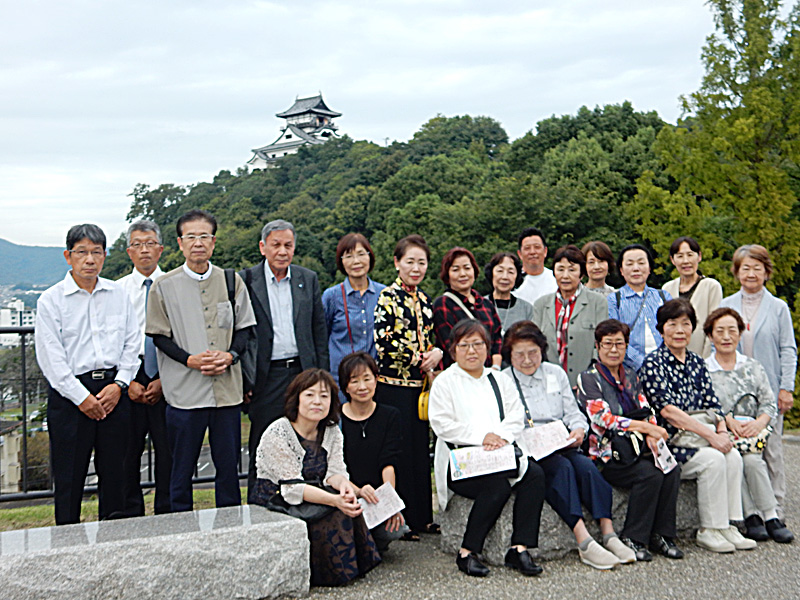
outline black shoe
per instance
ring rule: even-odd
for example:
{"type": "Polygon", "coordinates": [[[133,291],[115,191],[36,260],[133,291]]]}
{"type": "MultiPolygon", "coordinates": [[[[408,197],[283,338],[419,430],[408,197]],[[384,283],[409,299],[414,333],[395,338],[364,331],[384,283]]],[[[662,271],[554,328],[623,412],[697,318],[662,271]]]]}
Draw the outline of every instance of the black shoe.
{"type": "Polygon", "coordinates": [[[485,577],[490,573],[489,569],[483,564],[480,561],[474,553],[470,553],[466,557],[462,557],[459,552],[456,558],[456,564],[461,571],[470,576],[479,577],[485,577]]]}
{"type": "Polygon", "coordinates": [[[637,562],[647,562],[652,561],[652,556],[645,545],[639,543],[629,538],[623,537],[619,539],[626,545],[634,551],[637,562]]]}
{"type": "Polygon", "coordinates": [[[506,553],[504,561],[505,566],[519,571],[526,576],[532,576],[539,575],[543,571],[542,567],[534,563],[530,555],[527,550],[520,552],[514,548],[510,548],[506,553]]]}
{"type": "Polygon", "coordinates": [[[776,518],[774,519],[766,520],[765,527],[770,537],[775,541],[779,543],[789,543],[793,541],[794,537],[793,533],[787,528],[783,522],[776,518]]]}
{"type": "Polygon", "coordinates": [[[770,537],[763,521],[760,516],[753,514],[755,515],[748,516],[745,520],[745,524],[746,530],[743,535],[748,538],[757,541],[767,541],[770,537]]]}
{"type": "Polygon", "coordinates": [[[672,539],[658,534],[652,534],[650,542],[650,550],[671,559],[681,559],[684,557],[684,553],[680,550],[672,539]]]}

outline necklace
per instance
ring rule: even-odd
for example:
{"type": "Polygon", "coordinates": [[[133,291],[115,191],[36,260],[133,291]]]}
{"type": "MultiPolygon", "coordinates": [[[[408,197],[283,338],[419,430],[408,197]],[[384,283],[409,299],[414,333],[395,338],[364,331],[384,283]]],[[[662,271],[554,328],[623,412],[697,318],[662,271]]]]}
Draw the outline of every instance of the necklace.
{"type": "Polygon", "coordinates": [[[359,422],[361,428],[362,434],[362,438],[366,439],[366,428],[368,424],[369,420],[369,418],[368,418],[363,421],[359,422]]]}

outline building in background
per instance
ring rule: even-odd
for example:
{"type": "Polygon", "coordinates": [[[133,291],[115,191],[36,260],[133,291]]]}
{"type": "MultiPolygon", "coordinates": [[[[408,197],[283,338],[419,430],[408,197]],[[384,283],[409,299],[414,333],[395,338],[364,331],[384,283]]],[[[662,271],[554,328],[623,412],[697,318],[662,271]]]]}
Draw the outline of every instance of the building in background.
{"type": "Polygon", "coordinates": [[[20,459],[22,439],[21,428],[21,423],[14,421],[0,421],[0,493],[6,494],[19,492],[19,483],[21,479],[21,472],[20,459]]]}
{"type": "Polygon", "coordinates": [[[330,139],[338,136],[338,127],[331,121],[342,114],[328,108],[320,94],[315,96],[303,98],[297,98],[291,108],[275,115],[286,120],[286,124],[282,127],[280,136],[271,144],[252,150],[253,156],[246,162],[249,170],[273,167],[277,161],[284,156],[296,153],[301,146],[312,144],[322,144],[330,139]]]}
{"type": "MultiPolygon", "coordinates": [[[[4,307],[0,309],[0,327],[34,326],[35,322],[36,310],[33,308],[25,308],[24,301],[15,299],[10,302],[4,307]]],[[[20,341],[19,335],[15,334],[0,334],[0,347],[14,347],[19,345],[20,341]]]]}

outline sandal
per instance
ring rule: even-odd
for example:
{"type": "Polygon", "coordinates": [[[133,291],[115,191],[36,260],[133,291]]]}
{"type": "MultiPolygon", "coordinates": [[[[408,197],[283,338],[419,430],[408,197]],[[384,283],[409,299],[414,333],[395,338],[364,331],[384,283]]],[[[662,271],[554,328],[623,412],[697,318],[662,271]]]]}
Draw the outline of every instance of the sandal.
{"type": "Polygon", "coordinates": [[[423,532],[424,533],[437,535],[441,534],[441,528],[439,524],[434,522],[430,523],[424,527],[423,532]]]}
{"type": "Polygon", "coordinates": [[[419,534],[413,530],[409,530],[401,536],[400,540],[407,541],[417,542],[421,539],[419,534]]]}

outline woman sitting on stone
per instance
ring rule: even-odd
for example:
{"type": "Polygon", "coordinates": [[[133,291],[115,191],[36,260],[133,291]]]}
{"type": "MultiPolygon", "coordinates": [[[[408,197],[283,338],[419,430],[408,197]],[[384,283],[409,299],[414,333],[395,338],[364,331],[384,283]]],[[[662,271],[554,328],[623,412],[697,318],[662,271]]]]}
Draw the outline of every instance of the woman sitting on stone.
{"type": "Polygon", "coordinates": [[[342,585],[369,571],[382,560],[361,514],[362,509],[357,500],[360,491],[349,480],[343,457],[343,437],[337,425],[341,413],[337,387],[330,373],[321,369],[309,369],[297,375],[286,390],[285,416],[272,423],[262,436],[256,454],[257,481],[250,498],[251,503],[266,505],[279,494],[288,505],[299,505],[304,502],[331,506],[336,509],[319,520],[307,523],[309,539],[311,543],[311,584],[327,586],[342,585]],[[314,481],[334,488],[339,493],[332,493],[308,482],[314,481]]]}
{"type": "Polygon", "coordinates": [[[490,570],[478,559],[487,535],[499,517],[513,489],[516,493],[511,544],[505,558],[505,565],[528,575],[538,575],[543,569],[534,563],[527,550],[538,546],[539,525],[544,498],[544,472],[535,462],[521,459],[517,477],[509,479],[503,472],[453,480],[449,465],[450,446],[481,446],[488,451],[495,451],[514,442],[523,428],[523,411],[512,382],[504,375],[484,367],[491,341],[486,329],[478,320],[466,319],[456,324],[451,333],[449,351],[455,362],[435,379],[430,393],[429,418],[432,429],[438,437],[435,452],[435,478],[440,509],[444,511],[453,492],[474,500],[456,562],[459,569],[470,576],[487,576],[490,570]]]}

